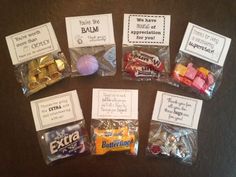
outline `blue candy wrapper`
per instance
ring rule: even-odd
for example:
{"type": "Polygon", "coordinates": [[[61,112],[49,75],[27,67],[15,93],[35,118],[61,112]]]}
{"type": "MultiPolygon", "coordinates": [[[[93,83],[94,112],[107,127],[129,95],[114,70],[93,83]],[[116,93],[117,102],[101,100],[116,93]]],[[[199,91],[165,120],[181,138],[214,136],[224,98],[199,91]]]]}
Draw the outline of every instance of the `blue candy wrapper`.
{"type": "Polygon", "coordinates": [[[88,135],[84,126],[84,121],[80,121],[66,126],[58,127],[41,132],[38,135],[38,137],[43,154],[45,160],[47,164],[49,164],[54,161],[61,159],[62,159],[76,155],[89,153],[90,146],[89,145],[89,139],[88,135]]]}

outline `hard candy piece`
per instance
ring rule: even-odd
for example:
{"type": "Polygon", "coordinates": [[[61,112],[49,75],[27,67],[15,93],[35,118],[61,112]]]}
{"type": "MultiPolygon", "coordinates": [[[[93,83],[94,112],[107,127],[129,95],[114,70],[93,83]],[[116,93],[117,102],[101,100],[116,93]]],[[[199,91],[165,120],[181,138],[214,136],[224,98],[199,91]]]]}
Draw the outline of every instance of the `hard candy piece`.
{"type": "Polygon", "coordinates": [[[116,67],[116,49],[117,48],[113,47],[109,49],[103,56],[113,67],[116,67]]]}
{"type": "Polygon", "coordinates": [[[197,76],[194,80],[192,84],[192,86],[198,89],[199,90],[201,90],[203,87],[205,83],[205,82],[206,81],[201,78],[197,76]]]}
{"type": "Polygon", "coordinates": [[[177,64],[174,71],[175,73],[181,76],[185,76],[185,75],[187,71],[187,67],[181,64],[177,64]]]}
{"type": "Polygon", "coordinates": [[[77,60],[77,64],[76,64],[78,72],[82,75],[91,75],[97,72],[97,71],[99,67],[98,61],[97,60],[94,56],[90,55],[85,55],[81,57],[77,60]]]}
{"type": "Polygon", "coordinates": [[[160,153],[161,151],[161,150],[160,146],[156,145],[152,145],[150,149],[151,153],[154,155],[156,155],[160,153]]]}
{"type": "Polygon", "coordinates": [[[185,72],[185,77],[190,78],[188,79],[194,80],[195,77],[197,73],[197,70],[196,69],[192,67],[188,67],[186,73],[185,72]]]}
{"type": "Polygon", "coordinates": [[[209,72],[209,70],[205,69],[207,68],[201,67],[199,68],[198,69],[199,73],[200,72],[206,76],[208,76],[209,72]]]}
{"type": "Polygon", "coordinates": [[[192,84],[192,80],[185,78],[184,78],[180,81],[189,86],[193,85],[192,84]]]}
{"type": "Polygon", "coordinates": [[[212,74],[209,74],[208,77],[208,84],[210,85],[214,84],[215,80],[214,82],[214,78],[212,74]]]}

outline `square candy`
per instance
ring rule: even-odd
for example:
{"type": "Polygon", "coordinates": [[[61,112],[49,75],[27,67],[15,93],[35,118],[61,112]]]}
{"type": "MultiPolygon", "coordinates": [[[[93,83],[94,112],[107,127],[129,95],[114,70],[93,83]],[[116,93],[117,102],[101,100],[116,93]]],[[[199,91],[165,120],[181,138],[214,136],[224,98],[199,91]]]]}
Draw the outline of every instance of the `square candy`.
{"type": "Polygon", "coordinates": [[[187,67],[181,64],[177,64],[174,71],[175,73],[180,75],[183,76],[185,75],[187,71],[187,67]]]}
{"type": "Polygon", "coordinates": [[[201,90],[203,87],[205,83],[205,80],[201,79],[203,78],[197,77],[196,77],[193,82],[192,85],[193,86],[199,90],[201,90]]]}
{"type": "Polygon", "coordinates": [[[208,84],[211,85],[215,82],[214,79],[213,75],[211,74],[209,74],[208,77],[208,84]]]}
{"type": "Polygon", "coordinates": [[[190,79],[184,78],[182,80],[183,83],[189,86],[191,86],[192,85],[192,81],[190,79]]]}
{"type": "Polygon", "coordinates": [[[186,74],[185,72],[185,77],[186,77],[192,80],[194,79],[197,73],[197,70],[196,69],[192,67],[188,67],[187,70],[186,74]]]}
{"type": "Polygon", "coordinates": [[[208,76],[209,72],[209,70],[205,69],[207,68],[201,67],[197,69],[199,70],[198,71],[202,73],[206,76],[208,76]]]}

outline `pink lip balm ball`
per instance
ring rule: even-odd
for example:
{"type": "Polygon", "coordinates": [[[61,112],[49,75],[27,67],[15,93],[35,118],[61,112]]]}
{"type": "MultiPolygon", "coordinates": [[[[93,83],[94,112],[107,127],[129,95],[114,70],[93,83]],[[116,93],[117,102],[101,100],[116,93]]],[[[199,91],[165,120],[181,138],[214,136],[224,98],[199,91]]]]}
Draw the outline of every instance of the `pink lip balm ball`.
{"type": "Polygon", "coordinates": [[[85,55],[79,58],[78,59],[76,65],[77,69],[80,74],[85,76],[86,75],[91,75],[97,72],[97,71],[99,67],[98,61],[97,60],[94,56],[90,55],[85,55]]]}

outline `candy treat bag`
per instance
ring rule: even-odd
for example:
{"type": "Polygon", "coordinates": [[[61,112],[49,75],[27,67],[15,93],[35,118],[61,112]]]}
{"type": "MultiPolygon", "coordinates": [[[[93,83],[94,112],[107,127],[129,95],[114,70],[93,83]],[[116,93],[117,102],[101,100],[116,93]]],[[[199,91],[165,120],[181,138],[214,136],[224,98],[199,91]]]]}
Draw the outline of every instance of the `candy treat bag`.
{"type": "Polygon", "coordinates": [[[38,137],[39,142],[45,162],[48,164],[50,164],[58,160],[78,155],[84,155],[90,153],[90,144],[88,134],[85,126],[85,122],[83,116],[80,106],[77,93],[76,91],[72,91],[37,100],[31,102],[31,106],[38,137]]]}
{"type": "Polygon", "coordinates": [[[85,76],[95,74],[102,76],[111,76],[115,75],[116,71],[116,48],[114,40],[113,23],[111,14],[104,14],[100,15],[83,16],[75,17],[66,17],[66,25],[68,41],[69,50],[71,59],[71,68],[72,76],[85,76]]]}
{"type": "Polygon", "coordinates": [[[138,105],[137,101],[138,97],[138,90],[130,90],[108,89],[93,89],[92,119],[91,126],[91,140],[92,142],[91,147],[91,151],[93,155],[102,155],[111,152],[117,152],[121,151],[131,155],[137,155],[138,151],[138,114],[138,105]]]}
{"type": "Polygon", "coordinates": [[[149,157],[170,158],[174,158],[178,160],[182,163],[190,165],[196,160],[198,148],[197,143],[197,128],[201,110],[202,102],[201,100],[191,98],[158,91],[157,94],[155,105],[151,122],[148,141],[148,145],[146,151],[147,156],[149,157]]]}
{"type": "Polygon", "coordinates": [[[170,15],[158,15],[136,14],[125,14],[124,17],[123,40],[123,44],[122,49],[123,53],[122,70],[122,74],[124,79],[138,80],[150,80],[167,81],[169,77],[170,69],[169,41],[170,25],[170,15]]]}
{"type": "Polygon", "coordinates": [[[15,67],[15,71],[18,82],[21,83],[23,93],[28,96],[66,77],[70,75],[69,67],[65,58],[64,54],[60,51],[60,47],[59,45],[53,29],[51,23],[47,23],[18,33],[6,37],[6,39],[9,50],[13,64],[15,67]]]}
{"type": "Polygon", "coordinates": [[[176,64],[172,76],[175,85],[187,88],[192,91],[198,94],[205,99],[209,99],[213,96],[220,84],[222,79],[223,69],[224,62],[230,45],[231,39],[208,30],[196,25],[189,23],[186,31],[181,45],[180,50],[176,57],[176,64]]]}

